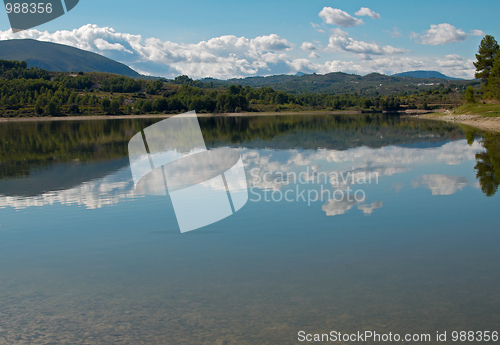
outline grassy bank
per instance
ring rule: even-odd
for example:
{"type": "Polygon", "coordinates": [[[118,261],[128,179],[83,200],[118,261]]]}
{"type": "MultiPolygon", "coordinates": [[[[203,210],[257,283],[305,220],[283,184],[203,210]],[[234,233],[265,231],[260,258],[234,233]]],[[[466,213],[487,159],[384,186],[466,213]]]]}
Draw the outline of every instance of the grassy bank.
{"type": "Polygon", "coordinates": [[[486,104],[476,103],[474,104],[466,104],[455,109],[454,109],[453,113],[459,115],[478,115],[488,117],[500,117],[500,103],[492,104],[486,104]]]}
{"type": "Polygon", "coordinates": [[[470,126],[484,131],[495,132],[500,132],[500,103],[488,104],[474,103],[476,104],[467,104],[459,107],[453,110],[448,110],[443,113],[436,113],[421,115],[417,117],[421,118],[450,122],[470,126]]]}

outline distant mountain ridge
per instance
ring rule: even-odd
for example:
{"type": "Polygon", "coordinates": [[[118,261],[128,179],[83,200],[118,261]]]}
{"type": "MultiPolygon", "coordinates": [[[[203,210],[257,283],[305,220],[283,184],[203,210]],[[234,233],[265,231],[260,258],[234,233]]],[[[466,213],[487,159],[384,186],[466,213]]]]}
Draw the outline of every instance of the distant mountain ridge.
{"type": "Polygon", "coordinates": [[[464,79],[450,77],[436,71],[424,71],[420,70],[418,71],[410,71],[394,74],[391,76],[396,77],[401,77],[422,78],[436,78],[441,79],[458,80],[462,80],[464,79]]]}
{"type": "Polygon", "coordinates": [[[122,75],[134,78],[142,77],[141,75],[126,65],[95,53],[65,45],[28,39],[17,39],[11,40],[0,41],[0,59],[9,60],[26,61],[29,67],[36,67],[51,71],[60,72],[102,72],[122,75]]]}
{"type": "Polygon", "coordinates": [[[420,77],[422,78],[410,77],[403,78],[396,76],[389,76],[377,73],[373,73],[363,76],[341,72],[334,72],[323,75],[314,73],[313,74],[285,75],[275,75],[263,77],[259,76],[243,78],[236,78],[225,80],[220,80],[212,78],[208,78],[200,79],[200,81],[215,86],[223,86],[236,85],[256,87],[269,87],[294,94],[315,93],[341,94],[348,93],[356,93],[366,96],[389,95],[395,92],[412,92],[424,90],[435,87],[439,84],[443,84],[447,87],[454,87],[467,84],[471,82],[465,80],[451,79],[445,76],[440,78],[432,77],[420,77]]]}

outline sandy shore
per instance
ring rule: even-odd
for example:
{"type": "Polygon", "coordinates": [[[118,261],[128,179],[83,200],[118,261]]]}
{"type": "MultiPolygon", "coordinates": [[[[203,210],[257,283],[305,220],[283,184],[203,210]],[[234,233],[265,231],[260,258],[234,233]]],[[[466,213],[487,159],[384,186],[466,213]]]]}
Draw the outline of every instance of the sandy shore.
{"type": "MultiPolygon", "coordinates": [[[[135,119],[158,118],[166,118],[174,116],[176,114],[145,114],[143,115],[107,115],[85,116],[73,116],[51,117],[34,117],[4,118],[0,118],[0,123],[5,122],[20,122],[43,121],[69,121],[92,120],[101,120],[124,119],[135,119]]],[[[225,113],[221,114],[201,113],[196,114],[199,117],[238,117],[253,116],[298,115],[324,115],[335,114],[340,115],[359,114],[362,112],[354,111],[314,111],[312,112],[259,112],[237,113],[225,113]]]]}
{"type": "Polygon", "coordinates": [[[443,114],[436,113],[421,115],[415,115],[415,117],[427,119],[444,121],[453,123],[457,123],[467,125],[481,130],[493,132],[500,132],[500,117],[484,117],[480,115],[473,115],[465,114],[463,115],[455,114],[452,112],[448,111],[443,114]]]}

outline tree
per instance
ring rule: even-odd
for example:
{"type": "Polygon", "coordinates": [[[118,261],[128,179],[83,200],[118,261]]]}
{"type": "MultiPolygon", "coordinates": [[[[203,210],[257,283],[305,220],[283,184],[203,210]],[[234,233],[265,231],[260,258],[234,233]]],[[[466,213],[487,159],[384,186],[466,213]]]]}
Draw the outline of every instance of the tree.
{"type": "Polygon", "coordinates": [[[473,62],[476,69],[475,78],[480,79],[487,84],[490,73],[493,67],[494,59],[500,48],[500,47],[494,37],[490,35],[486,35],[482,40],[479,47],[478,52],[476,55],[477,62],[473,62]]]}
{"type": "Polygon", "coordinates": [[[101,102],[101,107],[104,113],[105,111],[105,113],[109,112],[111,104],[111,101],[107,98],[103,98],[101,102]]]}
{"type": "Polygon", "coordinates": [[[471,147],[475,140],[475,131],[473,130],[466,130],[466,136],[467,144],[471,147]]]}
{"type": "Polygon", "coordinates": [[[77,93],[73,91],[73,93],[72,91],[68,100],[68,103],[73,104],[71,103],[75,103],[75,101],[78,95],[77,93]]]}
{"type": "Polygon", "coordinates": [[[120,109],[120,102],[116,99],[112,101],[110,105],[110,112],[114,114],[115,114],[119,113],[120,109]]]}
{"type": "Polygon", "coordinates": [[[58,114],[59,112],[59,105],[54,101],[56,100],[52,100],[45,108],[45,113],[51,116],[54,116],[58,114]]]}
{"type": "Polygon", "coordinates": [[[466,102],[470,104],[475,103],[474,96],[474,90],[472,86],[468,86],[466,90],[465,95],[466,102]]]}
{"type": "Polygon", "coordinates": [[[143,102],[141,109],[143,113],[147,113],[146,114],[151,112],[152,110],[152,102],[148,101],[144,101],[146,102],[143,102]]]}
{"type": "Polygon", "coordinates": [[[490,74],[488,80],[488,94],[492,97],[500,100],[500,54],[497,54],[495,58],[491,73],[490,74]]]}
{"type": "Polygon", "coordinates": [[[79,112],[79,108],[77,104],[71,104],[68,109],[69,112],[74,114],[78,114],[79,112]]]}
{"type": "Polygon", "coordinates": [[[228,91],[228,93],[234,95],[241,94],[243,91],[243,87],[240,85],[230,85],[228,91]]]}
{"type": "Polygon", "coordinates": [[[482,145],[486,150],[486,151],[476,154],[476,165],[474,168],[476,171],[476,177],[478,178],[481,188],[486,195],[487,196],[493,196],[497,191],[500,184],[500,141],[497,135],[487,133],[483,133],[484,141],[483,139],[482,145]]]}
{"type": "Polygon", "coordinates": [[[163,97],[162,98],[158,98],[154,100],[152,104],[153,110],[158,112],[162,112],[168,109],[168,99],[163,97]]]}
{"type": "Polygon", "coordinates": [[[35,113],[38,115],[44,114],[42,113],[44,112],[42,107],[40,104],[40,103],[36,103],[35,108],[35,113]]]}
{"type": "Polygon", "coordinates": [[[178,76],[171,82],[174,84],[193,84],[194,80],[190,78],[186,75],[180,75],[182,76],[178,76]]]}
{"type": "Polygon", "coordinates": [[[478,178],[482,191],[489,197],[494,196],[498,189],[499,183],[495,175],[493,164],[491,158],[487,152],[482,152],[477,154],[476,155],[476,161],[477,163],[474,169],[477,171],[476,178],[478,178]]]}

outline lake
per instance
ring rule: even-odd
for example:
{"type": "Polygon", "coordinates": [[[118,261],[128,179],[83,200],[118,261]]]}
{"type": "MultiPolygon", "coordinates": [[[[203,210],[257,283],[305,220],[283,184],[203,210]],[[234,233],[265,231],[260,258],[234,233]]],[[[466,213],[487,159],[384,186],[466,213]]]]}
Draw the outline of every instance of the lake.
{"type": "Polygon", "coordinates": [[[455,331],[500,331],[500,229],[499,224],[500,136],[450,124],[384,114],[359,115],[313,115],[199,118],[199,122],[207,149],[233,148],[241,154],[249,191],[247,204],[231,216],[196,230],[181,233],[170,195],[146,195],[134,187],[128,156],[128,142],[134,135],[160,119],[0,123],[0,344],[299,344],[301,334],[347,334],[370,331],[382,334],[421,335],[447,332],[447,344],[455,331]]]}

